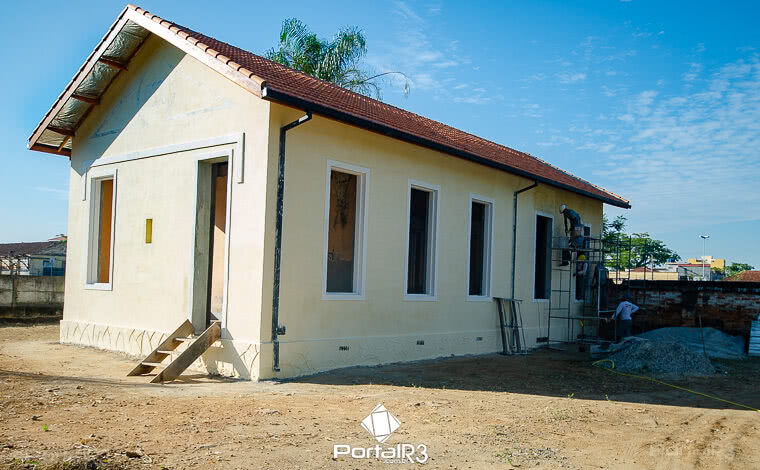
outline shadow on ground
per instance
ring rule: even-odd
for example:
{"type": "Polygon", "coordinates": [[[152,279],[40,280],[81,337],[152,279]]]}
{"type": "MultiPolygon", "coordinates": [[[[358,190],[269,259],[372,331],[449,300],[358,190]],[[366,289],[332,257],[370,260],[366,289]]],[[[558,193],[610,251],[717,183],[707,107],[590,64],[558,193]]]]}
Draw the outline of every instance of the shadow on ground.
{"type": "MultiPolygon", "coordinates": [[[[746,408],[644,379],[619,375],[592,365],[592,361],[587,354],[549,350],[541,350],[526,356],[502,356],[497,354],[473,357],[458,357],[371,367],[351,367],[291,380],[293,382],[332,385],[379,384],[404,387],[503,392],[578,399],[605,400],[705,408],[746,410],[746,408]]],[[[745,360],[713,361],[721,373],[712,377],[698,377],[686,379],[661,379],[665,382],[754,408],[760,408],[760,396],[756,392],[760,387],[760,357],[745,360]]]]}

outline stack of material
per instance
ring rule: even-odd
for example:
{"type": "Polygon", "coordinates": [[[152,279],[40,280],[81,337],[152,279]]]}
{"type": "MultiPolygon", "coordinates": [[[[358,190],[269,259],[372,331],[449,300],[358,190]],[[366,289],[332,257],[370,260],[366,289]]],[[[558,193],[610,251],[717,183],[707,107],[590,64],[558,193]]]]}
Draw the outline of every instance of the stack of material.
{"type": "MultiPolygon", "coordinates": [[[[609,356],[614,363],[614,368],[624,372],[634,372],[663,377],[708,376],[715,374],[715,369],[709,359],[701,352],[694,352],[686,344],[679,342],[651,340],[632,337],[626,340],[629,346],[609,356]]],[[[605,367],[612,367],[611,363],[605,361],[599,364],[605,367]]]]}
{"type": "Polygon", "coordinates": [[[681,327],[666,327],[642,333],[638,337],[654,341],[681,342],[694,352],[705,353],[711,358],[732,359],[741,359],[745,358],[744,339],[740,336],[732,336],[714,328],[706,327],[701,333],[699,328],[681,327]],[[702,340],[704,336],[704,347],[702,340]]]}
{"type": "Polygon", "coordinates": [[[760,356],[760,315],[758,315],[758,319],[752,322],[751,333],[750,332],[749,352],[749,356],[760,356]]]}

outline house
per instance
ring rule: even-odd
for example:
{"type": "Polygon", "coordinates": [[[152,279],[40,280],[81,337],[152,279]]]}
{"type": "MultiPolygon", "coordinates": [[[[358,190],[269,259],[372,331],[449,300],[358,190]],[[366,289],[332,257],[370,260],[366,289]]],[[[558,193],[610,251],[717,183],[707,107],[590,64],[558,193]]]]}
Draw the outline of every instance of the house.
{"type": "Polygon", "coordinates": [[[710,264],[706,263],[682,263],[678,264],[678,272],[679,280],[691,280],[706,281],[713,280],[713,273],[710,264]]]}
{"type": "Polygon", "coordinates": [[[0,244],[0,274],[10,274],[38,276],[64,276],[66,260],[66,240],[56,237],[44,242],[28,242],[0,244]]]}
{"type": "Polygon", "coordinates": [[[192,367],[245,378],[291,377],[339,367],[501,351],[501,337],[494,296],[522,298],[526,342],[531,346],[546,333],[547,307],[553,289],[551,237],[565,234],[559,204],[575,209],[598,238],[604,203],[628,209],[628,201],[537,158],[300,73],[158,17],[136,6],[126,7],[29,138],[29,148],[71,158],[69,213],[69,262],[60,341],[146,355],[187,318],[197,333],[216,321],[221,322],[221,340],[192,367]]]}
{"type": "Polygon", "coordinates": [[[754,270],[746,270],[736,274],[722,279],[722,280],[727,281],[755,282],[760,282],[760,271],[754,270]]]}

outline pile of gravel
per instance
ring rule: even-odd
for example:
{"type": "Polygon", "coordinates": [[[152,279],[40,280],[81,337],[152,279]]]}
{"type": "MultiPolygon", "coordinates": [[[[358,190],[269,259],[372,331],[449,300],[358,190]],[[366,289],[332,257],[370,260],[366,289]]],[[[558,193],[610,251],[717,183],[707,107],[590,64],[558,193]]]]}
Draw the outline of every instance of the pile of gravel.
{"type": "MultiPolygon", "coordinates": [[[[665,377],[706,376],[713,375],[716,371],[709,359],[701,352],[694,352],[685,343],[669,341],[655,341],[633,337],[626,340],[629,345],[608,357],[614,361],[615,369],[625,372],[633,372],[665,377]]],[[[605,367],[613,367],[610,363],[605,361],[599,364],[605,367]]]]}
{"type": "Polygon", "coordinates": [[[658,341],[679,342],[684,344],[690,349],[695,352],[703,353],[705,350],[709,357],[727,359],[741,359],[745,358],[744,347],[744,339],[740,336],[732,336],[719,330],[713,328],[707,327],[703,329],[704,339],[704,348],[703,350],[702,335],[699,328],[679,327],[667,327],[654,330],[640,334],[638,337],[654,341],[658,341]]]}

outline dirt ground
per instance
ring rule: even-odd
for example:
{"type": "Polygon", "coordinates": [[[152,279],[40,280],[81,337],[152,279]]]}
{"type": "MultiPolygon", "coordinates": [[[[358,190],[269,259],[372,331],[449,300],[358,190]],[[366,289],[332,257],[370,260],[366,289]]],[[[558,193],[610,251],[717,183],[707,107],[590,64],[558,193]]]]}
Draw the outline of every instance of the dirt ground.
{"type": "MultiPolygon", "coordinates": [[[[623,377],[592,366],[588,356],[547,350],[522,357],[487,356],[449,359],[380,367],[347,369],[294,381],[253,383],[194,375],[168,385],[150,385],[148,377],[125,377],[135,362],[119,354],[57,344],[58,326],[0,326],[0,468],[241,468],[356,468],[383,467],[387,462],[376,459],[333,458],[333,445],[342,444],[367,448],[378,444],[359,424],[380,402],[402,423],[383,446],[390,447],[401,443],[426,444],[429,468],[592,468],[603,469],[760,468],[760,413],[635,378],[623,377]]],[[[695,379],[677,384],[760,409],[760,359],[719,362],[721,377],[695,379]]]]}

